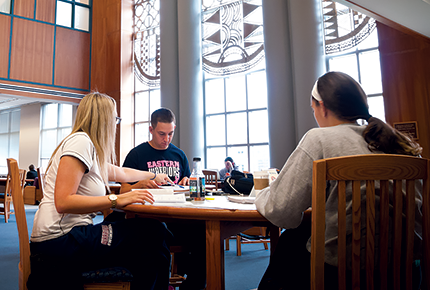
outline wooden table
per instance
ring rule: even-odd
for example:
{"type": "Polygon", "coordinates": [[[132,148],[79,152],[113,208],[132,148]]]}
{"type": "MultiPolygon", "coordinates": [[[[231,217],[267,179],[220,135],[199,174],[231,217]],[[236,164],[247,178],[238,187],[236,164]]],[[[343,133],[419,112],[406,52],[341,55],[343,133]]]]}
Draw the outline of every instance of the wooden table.
{"type": "MultiPolygon", "coordinates": [[[[157,205],[141,205],[133,204],[124,208],[128,218],[136,216],[155,218],[165,222],[174,219],[175,221],[198,220],[205,222],[206,232],[206,272],[207,290],[221,290],[225,289],[224,252],[224,239],[254,226],[269,226],[272,233],[278,233],[279,229],[268,221],[255,210],[211,208],[194,206],[190,207],[157,205]]],[[[279,235],[271,235],[271,251],[273,252],[279,238],[279,235]]],[[[226,197],[216,197],[220,199],[226,197]]]]}

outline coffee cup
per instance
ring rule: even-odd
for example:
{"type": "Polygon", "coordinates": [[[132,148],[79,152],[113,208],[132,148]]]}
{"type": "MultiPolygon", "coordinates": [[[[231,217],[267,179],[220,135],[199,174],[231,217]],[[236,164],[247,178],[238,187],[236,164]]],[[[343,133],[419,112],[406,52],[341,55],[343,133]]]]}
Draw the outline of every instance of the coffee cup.
{"type": "Polygon", "coordinates": [[[269,175],[267,171],[257,171],[253,173],[254,179],[254,189],[259,191],[269,186],[269,175]]]}

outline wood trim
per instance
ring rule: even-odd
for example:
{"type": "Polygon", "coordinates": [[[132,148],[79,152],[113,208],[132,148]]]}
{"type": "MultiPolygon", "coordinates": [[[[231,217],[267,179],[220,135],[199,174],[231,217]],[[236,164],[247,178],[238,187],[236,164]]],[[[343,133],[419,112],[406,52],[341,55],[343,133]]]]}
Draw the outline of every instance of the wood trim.
{"type": "Polygon", "coordinates": [[[79,104],[81,100],[81,98],[75,98],[67,97],[55,96],[45,95],[34,93],[18,91],[13,91],[0,89],[0,94],[17,95],[15,96],[22,97],[33,98],[38,99],[42,99],[46,100],[46,102],[54,101],[63,102],[67,102],[79,104]]]}
{"type": "Polygon", "coordinates": [[[52,68],[54,36],[54,26],[18,18],[14,18],[11,52],[10,78],[18,80],[30,82],[52,84],[52,68]]]}
{"type": "Polygon", "coordinates": [[[38,20],[53,23],[55,22],[55,14],[56,0],[46,0],[40,1],[40,0],[36,2],[36,20],[38,20]]]}
{"type": "Polygon", "coordinates": [[[9,55],[10,37],[10,33],[11,17],[7,15],[0,14],[0,27],[2,28],[0,32],[0,77],[3,78],[7,78],[8,76],[9,55]]]}
{"type": "Polygon", "coordinates": [[[417,121],[419,133],[418,131],[419,138],[418,142],[423,149],[422,157],[430,158],[430,124],[428,121],[428,114],[430,110],[430,68],[430,42],[428,38],[414,35],[410,35],[392,28],[382,23],[377,22],[379,45],[380,59],[383,91],[384,93],[384,104],[387,123],[392,124],[399,122],[406,122],[417,121]]]}
{"type": "Polygon", "coordinates": [[[28,18],[34,19],[34,1],[36,0],[21,0],[17,1],[14,1],[14,15],[16,15],[28,18]]]}
{"type": "MultiPolygon", "coordinates": [[[[60,92],[66,92],[70,93],[86,95],[89,91],[87,90],[77,90],[64,88],[60,88],[54,87],[50,85],[43,85],[28,83],[17,82],[12,80],[0,80],[0,84],[7,84],[25,87],[30,88],[34,88],[43,89],[60,92]]],[[[9,91],[10,90],[2,89],[0,87],[0,92],[9,94],[9,91]]],[[[15,92],[11,90],[10,94],[17,94],[12,92],[15,92]]],[[[28,92],[28,94],[33,95],[33,93],[28,92]]],[[[38,96],[33,96],[36,97],[38,96]]]]}
{"type": "Polygon", "coordinates": [[[77,88],[85,90],[85,89],[89,89],[90,73],[90,45],[91,37],[89,33],[69,29],[60,27],[57,27],[56,32],[55,63],[55,78],[54,85],[77,88]]]}

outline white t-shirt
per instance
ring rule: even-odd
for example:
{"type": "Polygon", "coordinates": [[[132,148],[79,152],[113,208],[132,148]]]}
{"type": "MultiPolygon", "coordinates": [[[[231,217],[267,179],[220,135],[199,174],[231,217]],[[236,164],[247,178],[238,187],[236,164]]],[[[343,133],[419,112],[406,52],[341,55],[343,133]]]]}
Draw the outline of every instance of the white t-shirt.
{"type": "Polygon", "coordinates": [[[86,196],[101,196],[106,194],[104,182],[100,174],[95,147],[87,134],[83,132],[79,132],[73,134],[66,138],[53,158],[51,166],[46,174],[45,179],[44,195],[35,216],[31,238],[31,242],[39,242],[56,238],[68,233],[74,226],[88,225],[93,223],[92,219],[95,217],[95,213],[85,214],[59,214],[56,209],[54,201],[54,191],[58,168],[61,157],[66,156],[72,156],[80,160],[86,166],[86,171],[79,186],[76,194],[86,196]]]}

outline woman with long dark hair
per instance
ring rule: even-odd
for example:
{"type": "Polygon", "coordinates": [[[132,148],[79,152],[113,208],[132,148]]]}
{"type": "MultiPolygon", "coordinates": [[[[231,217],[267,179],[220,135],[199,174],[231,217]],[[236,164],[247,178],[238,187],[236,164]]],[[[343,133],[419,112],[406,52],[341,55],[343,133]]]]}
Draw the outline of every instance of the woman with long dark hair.
{"type": "MultiPolygon", "coordinates": [[[[393,128],[379,119],[371,116],[368,110],[367,97],[360,84],[347,74],[339,72],[328,72],[317,80],[312,91],[311,100],[311,106],[319,128],[310,129],[304,136],[285,164],[278,177],[269,187],[261,191],[256,198],[255,203],[258,211],[272,223],[287,230],[281,235],[279,243],[264,276],[259,285],[259,290],[272,289],[310,289],[310,238],[311,230],[309,217],[302,214],[311,206],[312,192],[312,177],[313,161],[327,158],[352,155],[379,153],[412,155],[418,157],[423,149],[414,141],[393,128]],[[359,125],[357,121],[361,119],[367,121],[368,125],[359,125]]],[[[325,261],[327,268],[326,274],[332,273],[337,274],[337,186],[331,182],[327,189],[326,210],[326,250],[325,261]]],[[[421,207],[422,199],[421,193],[416,195],[416,241],[420,242],[422,219],[421,207]]],[[[328,289],[337,289],[337,279],[325,279],[329,282],[336,281],[328,289]]],[[[351,200],[352,193],[350,188],[346,195],[347,202],[351,200]]],[[[347,220],[352,218],[350,207],[347,211],[347,220]]],[[[351,228],[347,228],[347,234],[351,232],[351,228]]]]}

